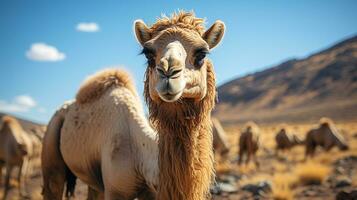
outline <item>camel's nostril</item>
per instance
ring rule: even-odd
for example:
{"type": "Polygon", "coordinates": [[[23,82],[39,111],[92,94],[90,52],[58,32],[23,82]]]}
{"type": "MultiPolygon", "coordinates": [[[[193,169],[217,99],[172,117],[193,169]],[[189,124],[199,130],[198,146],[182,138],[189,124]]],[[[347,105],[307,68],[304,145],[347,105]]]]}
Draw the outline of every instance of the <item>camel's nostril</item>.
{"type": "Polygon", "coordinates": [[[157,67],[156,70],[158,75],[162,77],[162,78],[173,79],[178,78],[180,74],[183,70],[181,69],[173,69],[169,71],[166,71],[161,68],[157,67]]]}
{"type": "Polygon", "coordinates": [[[156,68],[156,70],[159,75],[159,76],[164,77],[166,77],[167,76],[164,70],[160,68],[156,68]]]}
{"type": "Polygon", "coordinates": [[[170,78],[177,78],[180,72],[182,72],[182,69],[178,69],[176,70],[172,70],[170,74],[170,78]]]}

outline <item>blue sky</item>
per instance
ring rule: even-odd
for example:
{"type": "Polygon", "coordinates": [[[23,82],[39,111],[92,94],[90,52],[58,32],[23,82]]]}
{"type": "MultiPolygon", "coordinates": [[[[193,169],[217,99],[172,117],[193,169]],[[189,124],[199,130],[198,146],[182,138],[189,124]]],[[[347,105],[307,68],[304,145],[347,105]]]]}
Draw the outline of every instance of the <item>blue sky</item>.
{"type": "Polygon", "coordinates": [[[0,6],[0,111],[5,111],[22,117],[40,122],[47,122],[57,107],[67,100],[73,98],[80,84],[85,77],[100,69],[112,66],[123,66],[134,76],[138,90],[142,93],[145,64],[145,58],[138,54],[141,50],[133,35],[132,28],[133,21],[140,18],[149,24],[155,22],[156,18],[163,13],[169,14],[179,9],[194,10],[198,17],[206,17],[208,27],[217,19],[224,21],[227,28],[225,37],[220,46],[214,49],[210,56],[214,63],[219,84],[240,76],[260,70],[294,57],[301,58],[331,45],[338,41],[357,34],[357,1],[337,0],[263,1],[154,1],[50,1],[2,0],[0,6]],[[80,29],[95,32],[85,32],[77,30],[79,24],[90,22],[96,24],[82,24],[80,29]]]}

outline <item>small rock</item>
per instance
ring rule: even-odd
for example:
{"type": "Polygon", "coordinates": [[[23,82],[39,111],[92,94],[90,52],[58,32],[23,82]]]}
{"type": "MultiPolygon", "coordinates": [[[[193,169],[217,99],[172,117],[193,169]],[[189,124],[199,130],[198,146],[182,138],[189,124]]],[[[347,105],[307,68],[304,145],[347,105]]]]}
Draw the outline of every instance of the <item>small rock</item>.
{"type": "Polygon", "coordinates": [[[347,178],[345,178],[337,180],[336,184],[335,185],[336,188],[344,187],[349,186],[351,186],[352,181],[351,180],[347,178]]]}
{"type": "Polygon", "coordinates": [[[216,195],[220,195],[222,192],[220,188],[216,185],[212,186],[210,189],[210,193],[216,195]]]}
{"type": "Polygon", "coordinates": [[[308,190],[305,192],[305,196],[315,196],[316,192],[312,190],[308,190]]]}
{"type": "Polygon", "coordinates": [[[233,175],[222,175],[218,178],[219,182],[221,182],[233,184],[235,184],[240,178],[239,176],[233,175]]]}
{"type": "Polygon", "coordinates": [[[238,191],[238,188],[233,184],[221,182],[217,182],[214,186],[212,186],[210,190],[211,194],[220,195],[223,193],[234,193],[238,191]]]}
{"type": "Polygon", "coordinates": [[[220,188],[222,192],[230,193],[234,193],[238,191],[237,187],[233,185],[228,183],[225,183],[221,182],[223,183],[218,183],[218,187],[220,188]]]}
{"type": "Polygon", "coordinates": [[[270,186],[272,185],[271,182],[267,181],[262,181],[256,184],[248,184],[243,186],[242,189],[250,192],[255,196],[261,196],[265,194],[266,192],[270,192],[272,187],[270,186]]]}
{"type": "Polygon", "coordinates": [[[344,172],[345,171],[343,167],[340,166],[336,168],[336,172],[339,174],[343,174],[344,172]]]}
{"type": "Polygon", "coordinates": [[[337,193],[336,198],[336,200],[357,200],[357,190],[354,190],[349,193],[345,191],[341,191],[337,193]]]}

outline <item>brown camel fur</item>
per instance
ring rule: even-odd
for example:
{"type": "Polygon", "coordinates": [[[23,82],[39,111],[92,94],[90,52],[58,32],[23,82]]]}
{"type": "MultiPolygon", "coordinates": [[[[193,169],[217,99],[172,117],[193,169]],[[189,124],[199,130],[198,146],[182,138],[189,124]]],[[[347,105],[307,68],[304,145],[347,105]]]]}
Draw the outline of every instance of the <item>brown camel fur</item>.
{"type": "Polygon", "coordinates": [[[5,182],[3,199],[6,199],[8,193],[10,189],[10,179],[11,173],[14,167],[19,167],[17,178],[19,184],[19,188],[18,186],[20,196],[26,195],[22,189],[26,189],[26,185],[25,183],[29,172],[28,169],[30,158],[32,154],[32,144],[31,139],[23,129],[20,124],[15,118],[8,116],[4,116],[2,119],[2,125],[0,128],[0,179],[3,175],[1,174],[3,166],[7,167],[6,168],[5,182]]]}
{"type": "Polygon", "coordinates": [[[278,151],[282,151],[289,150],[294,147],[294,146],[303,144],[303,142],[297,135],[288,133],[286,130],[287,129],[283,127],[276,135],[275,137],[276,145],[276,154],[278,154],[278,151]]]}
{"type": "Polygon", "coordinates": [[[343,137],[338,131],[332,120],[327,118],[321,118],[320,121],[319,127],[313,129],[308,132],[306,136],[305,143],[305,158],[312,157],[314,156],[315,151],[318,146],[322,147],[325,151],[329,151],[331,149],[335,146],[336,146],[341,150],[347,150],[349,149],[348,145],[343,137]]]}
{"type": "Polygon", "coordinates": [[[147,27],[143,21],[136,21],[135,28],[137,39],[144,48],[143,52],[148,59],[144,90],[145,98],[149,108],[149,119],[159,134],[159,185],[157,199],[162,200],[200,200],[209,198],[209,189],[214,177],[211,118],[211,112],[215,103],[215,76],[212,63],[205,57],[206,53],[217,45],[223,36],[224,30],[224,24],[218,20],[205,33],[203,25],[204,20],[195,17],[193,13],[181,12],[170,17],[165,17],[159,20],[151,27],[147,27]]]}
{"type": "Polygon", "coordinates": [[[259,163],[256,156],[257,151],[259,148],[259,134],[260,136],[259,127],[253,122],[248,122],[245,127],[244,131],[241,134],[239,140],[239,158],[238,162],[239,166],[241,164],[243,160],[243,156],[246,155],[246,159],[245,163],[248,164],[252,156],[256,166],[259,167],[259,163]]]}

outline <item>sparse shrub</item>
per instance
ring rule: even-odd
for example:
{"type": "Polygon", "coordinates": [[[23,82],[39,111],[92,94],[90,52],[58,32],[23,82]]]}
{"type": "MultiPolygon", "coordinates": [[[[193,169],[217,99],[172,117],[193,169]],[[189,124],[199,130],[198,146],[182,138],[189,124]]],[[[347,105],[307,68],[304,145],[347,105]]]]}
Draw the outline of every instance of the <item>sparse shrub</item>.
{"type": "Polygon", "coordinates": [[[294,171],[299,183],[303,185],[320,184],[325,180],[330,172],[330,167],[327,166],[322,164],[310,161],[306,163],[297,165],[294,171]]]}
{"type": "Polygon", "coordinates": [[[288,166],[285,164],[280,162],[274,161],[276,162],[273,162],[274,171],[277,172],[286,172],[288,170],[288,166]]]}
{"type": "Polygon", "coordinates": [[[292,190],[293,187],[295,187],[296,179],[297,178],[293,175],[295,174],[287,173],[281,173],[273,176],[273,183],[272,194],[272,198],[276,200],[289,200],[293,199],[294,194],[292,190]]]}
{"type": "Polygon", "coordinates": [[[216,173],[219,174],[223,174],[228,173],[232,171],[232,169],[231,165],[227,162],[217,162],[216,165],[216,173]]]}
{"type": "Polygon", "coordinates": [[[294,195],[293,194],[292,190],[289,188],[276,188],[274,187],[272,194],[273,199],[276,200],[292,200],[294,195]]]}

